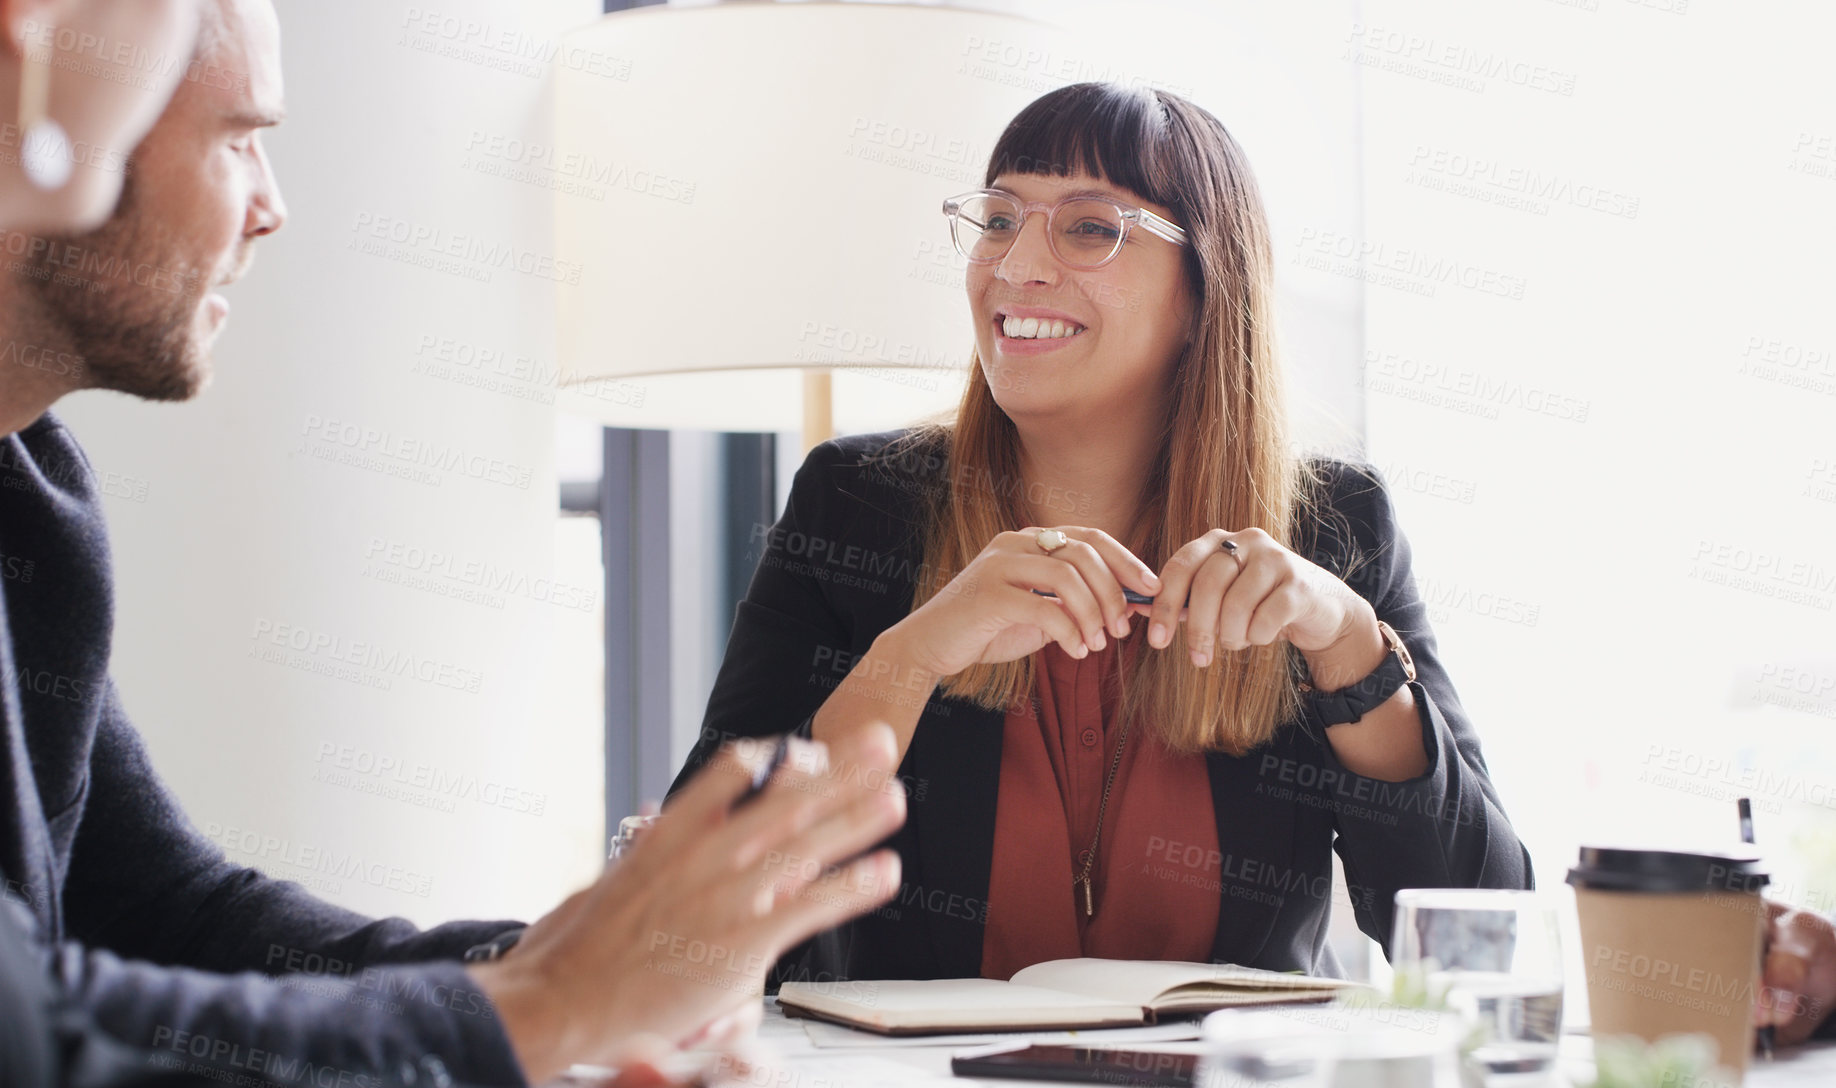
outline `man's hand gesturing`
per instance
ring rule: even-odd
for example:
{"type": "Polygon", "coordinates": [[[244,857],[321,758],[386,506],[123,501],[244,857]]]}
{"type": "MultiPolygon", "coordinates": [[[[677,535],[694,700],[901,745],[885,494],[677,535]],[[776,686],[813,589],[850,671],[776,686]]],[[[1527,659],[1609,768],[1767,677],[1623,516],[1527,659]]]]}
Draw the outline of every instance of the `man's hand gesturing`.
{"type": "Polygon", "coordinates": [[[897,829],[905,818],[905,792],[897,777],[893,735],[883,724],[850,731],[835,747],[794,740],[783,764],[757,798],[735,810],[776,740],[740,741],[728,745],[665,809],[663,816],[606,875],[533,925],[506,958],[471,970],[498,1009],[528,1080],[538,1083],[575,1063],[615,1066],[635,1038],[684,1043],[761,995],[765,973],[788,947],[889,900],[901,881],[898,857],[890,849],[855,857],[897,829]]]}

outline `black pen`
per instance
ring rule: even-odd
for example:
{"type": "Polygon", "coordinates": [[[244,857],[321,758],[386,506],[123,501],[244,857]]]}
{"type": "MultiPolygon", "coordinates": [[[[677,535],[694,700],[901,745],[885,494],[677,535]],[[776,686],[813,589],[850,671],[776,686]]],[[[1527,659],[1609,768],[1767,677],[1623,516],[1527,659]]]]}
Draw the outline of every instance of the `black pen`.
{"type": "MultiPolygon", "coordinates": [[[[1133,590],[1124,587],[1123,591],[1126,603],[1133,604],[1151,605],[1156,601],[1154,597],[1145,595],[1133,590]]],[[[1056,594],[1043,590],[1033,589],[1034,594],[1053,599],[1057,599],[1056,594]]]]}
{"type": "Polygon", "coordinates": [[[1132,604],[1152,605],[1156,599],[1155,597],[1146,595],[1130,589],[1124,588],[1123,591],[1126,602],[1132,604]]]}
{"type": "MultiPolygon", "coordinates": [[[[1126,603],[1131,604],[1152,605],[1157,598],[1124,587],[1123,592],[1126,603]]],[[[1240,567],[1242,561],[1239,552],[1239,547],[1234,541],[1226,540],[1221,543],[1221,553],[1238,557],[1240,567]]],[[[1056,599],[1056,595],[1048,591],[1035,589],[1031,592],[1041,596],[1056,599]]]]}
{"type": "MultiPolygon", "coordinates": [[[[1755,844],[1755,839],[1750,798],[1739,798],[1737,804],[1742,842],[1750,845],[1755,844]]],[[[1775,1044],[1775,1027],[1769,1024],[1759,1028],[1757,1032],[1757,1042],[1762,1055],[1769,1061],[1773,1060],[1775,1044]]],[[[1761,967],[1763,981],[1764,963],[1761,967]]]]}
{"type": "Polygon", "coordinates": [[[731,809],[736,810],[755,800],[766,787],[772,777],[787,759],[791,739],[790,734],[784,734],[779,736],[766,763],[754,770],[746,792],[734,802],[731,809]]]}

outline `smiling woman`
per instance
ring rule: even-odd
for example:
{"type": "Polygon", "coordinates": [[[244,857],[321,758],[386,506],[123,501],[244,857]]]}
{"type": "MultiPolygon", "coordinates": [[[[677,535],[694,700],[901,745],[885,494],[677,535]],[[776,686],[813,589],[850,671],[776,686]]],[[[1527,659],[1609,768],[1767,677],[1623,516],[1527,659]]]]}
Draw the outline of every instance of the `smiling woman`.
{"type": "MultiPolygon", "coordinates": [[[[1325,943],[1334,849],[1343,860],[1360,929],[1386,946],[1398,887],[1528,887],[1530,864],[1494,795],[1476,737],[1441,664],[1384,484],[1367,466],[1296,458],[1289,450],[1272,316],[1273,271],[1266,217],[1245,155],[1215,117],[1174,93],[1083,83],[1042,96],[1013,120],[992,152],[983,187],[943,207],[966,271],[976,365],[951,424],[824,443],[801,468],[773,541],[822,539],[828,551],[895,556],[897,576],[863,587],[769,549],[740,609],[702,731],[704,739],[801,727],[818,739],[841,740],[871,721],[892,725],[912,792],[911,820],[894,838],[907,880],[896,902],[818,941],[779,973],[794,977],[1006,977],[1029,964],[1065,957],[1217,961],[1334,975],[1339,966],[1325,943]]],[[[692,770],[714,751],[707,739],[688,760],[692,770]]]]}

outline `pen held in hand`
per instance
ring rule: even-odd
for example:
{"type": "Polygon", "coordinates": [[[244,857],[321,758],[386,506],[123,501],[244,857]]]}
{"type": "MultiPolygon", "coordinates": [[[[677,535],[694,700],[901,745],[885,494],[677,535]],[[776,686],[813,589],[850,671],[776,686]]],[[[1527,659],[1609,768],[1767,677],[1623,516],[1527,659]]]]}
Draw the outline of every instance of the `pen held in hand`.
{"type": "MultiPolygon", "coordinates": [[[[1123,592],[1126,602],[1130,604],[1151,605],[1155,602],[1156,597],[1145,595],[1133,590],[1124,588],[1123,592]]],[[[1052,599],[1057,599],[1057,595],[1048,591],[1033,589],[1034,594],[1052,599]]]]}
{"type": "MultiPolygon", "coordinates": [[[[1126,603],[1137,605],[1151,605],[1155,603],[1155,597],[1124,587],[1123,592],[1126,603]]],[[[1241,567],[1243,561],[1240,552],[1240,547],[1236,542],[1226,539],[1220,543],[1220,552],[1235,557],[1241,567]]],[[[1032,593],[1057,600],[1057,595],[1046,590],[1033,589],[1032,593]]],[[[1188,595],[1187,604],[1191,601],[1188,595]]]]}
{"type": "Polygon", "coordinates": [[[766,787],[772,777],[785,761],[789,752],[790,734],[783,734],[778,737],[767,761],[753,772],[747,790],[732,805],[732,810],[737,810],[756,799],[766,787]]]}

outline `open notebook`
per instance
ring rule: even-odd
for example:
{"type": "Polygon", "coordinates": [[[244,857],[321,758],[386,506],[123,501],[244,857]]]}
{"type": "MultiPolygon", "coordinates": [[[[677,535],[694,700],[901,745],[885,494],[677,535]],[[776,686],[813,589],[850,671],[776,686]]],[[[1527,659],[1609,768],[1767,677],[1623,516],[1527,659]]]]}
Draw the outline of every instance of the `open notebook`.
{"type": "Polygon", "coordinates": [[[1220,964],[1080,958],[1044,962],[1020,970],[1008,981],[985,979],[908,980],[784,983],[777,998],[786,1015],[816,1017],[890,1035],[956,1032],[1099,1028],[1153,1023],[1162,1014],[1200,1013],[1226,1007],[1327,1001],[1355,983],[1220,964]]]}

